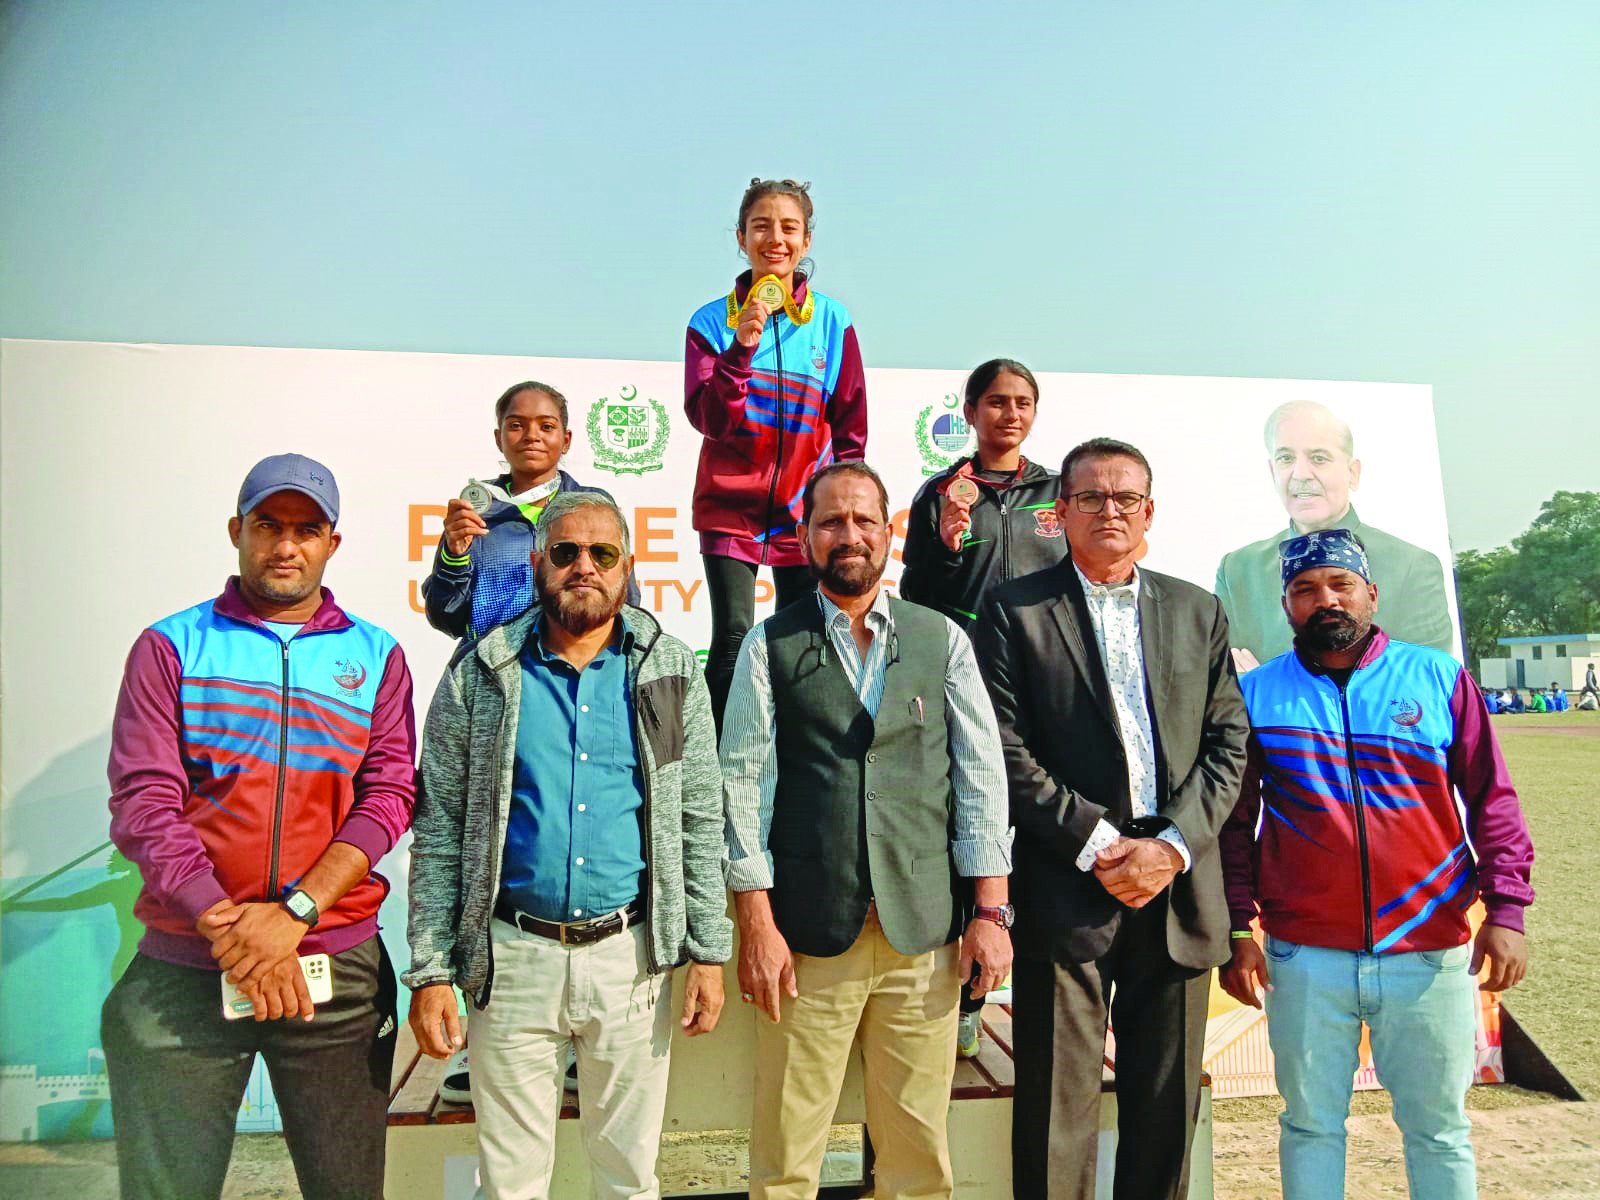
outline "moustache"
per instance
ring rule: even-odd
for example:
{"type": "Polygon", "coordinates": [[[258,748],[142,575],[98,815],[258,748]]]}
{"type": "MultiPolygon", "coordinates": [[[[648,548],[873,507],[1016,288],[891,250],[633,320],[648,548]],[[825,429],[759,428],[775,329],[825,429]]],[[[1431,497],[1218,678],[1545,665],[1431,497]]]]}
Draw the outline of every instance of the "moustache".
{"type": "Polygon", "coordinates": [[[1288,495],[1295,498],[1318,497],[1324,495],[1324,488],[1319,484],[1314,482],[1308,483],[1298,483],[1291,481],[1286,488],[1288,495]]]}
{"type": "Polygon", "coordinates": [[[1321,623],[1355,624],[1355,618],[1350,614],[1342,610],[1320,608],[1312,613],[1306,620],[1306,624],[1321,623]]]}
{"type": "Polygon", "coordinates": [[[837,547],[829,553],[828,560],[829,566],[833,565],[845,557],[858,556],[870,562],[871,558],[870,548],[864,543],[837,547]]]}

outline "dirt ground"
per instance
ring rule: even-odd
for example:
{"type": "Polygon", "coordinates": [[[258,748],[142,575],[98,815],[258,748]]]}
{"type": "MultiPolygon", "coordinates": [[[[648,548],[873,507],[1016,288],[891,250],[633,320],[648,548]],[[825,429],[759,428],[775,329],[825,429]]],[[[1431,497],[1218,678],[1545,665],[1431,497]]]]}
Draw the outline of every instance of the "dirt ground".
{"type": "MultiPolygon", "coordinates": [[[[1529,979],[1509,997],[1520,1022],[1591,1103],[1564,1103],[1513,1087],[1478,1087],[1468,1094],[1480,1170],[1480,1195],[1487,1200],[1600,1200],[1600,1045],[1594,982],[1600,975],[1600,944],[1593,925],[1592,865],[1600,855],[1600,823],[1594,819],[1600,775],[1600,714],[1569,714],[1496,717],[1494,724],[1527,810],[1537,851],[1534,880],[1540,899],[1528,915],[1533,958],[1529,979]]],[[[0,1144],[0,1196],[45,1200],[112,1200],[117,1191],[114,1146],[108,1142],[61,1144],[0,1144]]],[[[1217,1101],[1214,1131],[1216,1200],[1276,1200],[1277,1098],[1217,1101]]],[[[1348,1200],[1406,1197],[1403,1156],[1384,1093],[1359,1093],[1349,1121],[1348,1200]]],[[[281,1136],[256,1134],[239,1136],[224,1195],[227,1200],[288,1200],[299,1195],[281,1136]]],[[[737,1180],[739,1147],[704,1135],[696,1143],[670,1148],[662,1169],[664,1180],[737,1180]]]]}

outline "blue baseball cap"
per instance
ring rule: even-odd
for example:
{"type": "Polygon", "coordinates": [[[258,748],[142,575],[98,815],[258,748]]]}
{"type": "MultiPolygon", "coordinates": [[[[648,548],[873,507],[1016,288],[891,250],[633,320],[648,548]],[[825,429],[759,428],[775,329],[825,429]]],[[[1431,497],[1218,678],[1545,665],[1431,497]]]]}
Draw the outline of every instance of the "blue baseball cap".
{"type": "Polygon", "coordinates": [[[1354,572],[1371,583],[1371,571],[1363,543],[1350,529],[1333,529],[1316,531],[1284,540],[1278,545],[1283,589],[1300,573],[1320,567],[1338,567],[1354,572]]]}
{"type": "Polygon", "coordinates": [[[247,475],[241,487],[238,499],[238,514],[246,515],[269,496],[282,491],[295,491],[315,501],[331,524],[337,524],[339,512],[339,491],[332,472],[324,465],[306,456],[290,453],[265,458],[256,464],[247,475]]]}

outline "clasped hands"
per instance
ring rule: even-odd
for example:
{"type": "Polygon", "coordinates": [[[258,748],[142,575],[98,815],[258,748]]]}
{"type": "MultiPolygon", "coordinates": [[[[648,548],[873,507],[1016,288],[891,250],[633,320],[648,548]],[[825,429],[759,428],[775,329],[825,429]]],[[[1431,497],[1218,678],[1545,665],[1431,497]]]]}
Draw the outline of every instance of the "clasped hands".
{"type": "Polygon", "coordinates": [[[1160,838],[1146,837],[1131,838],[1121,837],[1096,855],[1093,873],[1109,894],[1128,907],[1137,909],[1147,904],[1169,886],[1173,878],[1184,869],[1183,858],[1176,846],[1160,838]]]}
{"type": "Polygon", "coordinates": [[[254,1020],[260,1021],[299,1016],[311,1021],[315,1011],[296,954],[307,927],[276,902],[235,903],[227,899],[210,906],[196,921],[196,930],[209,941],[213,959],[252,1004],[254,1020]]]}

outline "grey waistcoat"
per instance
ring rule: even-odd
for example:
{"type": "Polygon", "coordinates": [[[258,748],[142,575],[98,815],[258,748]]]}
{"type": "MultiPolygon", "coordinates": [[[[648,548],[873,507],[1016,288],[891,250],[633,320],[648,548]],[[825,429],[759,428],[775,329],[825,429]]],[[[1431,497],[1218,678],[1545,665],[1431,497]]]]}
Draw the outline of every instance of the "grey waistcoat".
{"type": "Polygon", "coordinates": [[[917,955],[952,941],[959,933],[955,872],[951,855],[953,795],[944,692],[948,655],[947,623],[942,614],[893,598],[889,601],[893,630],[883,694],[876,721],[863,708],[826,636],[818,603],[797,602],[764,623],[776,715],[777,787],[769,843],[775,878],[770,897],[777,926],[794,952],[831,957],[849,948],[863,928],[869,900],[875,899],[886,938],[901,954],[917,955]]]}

